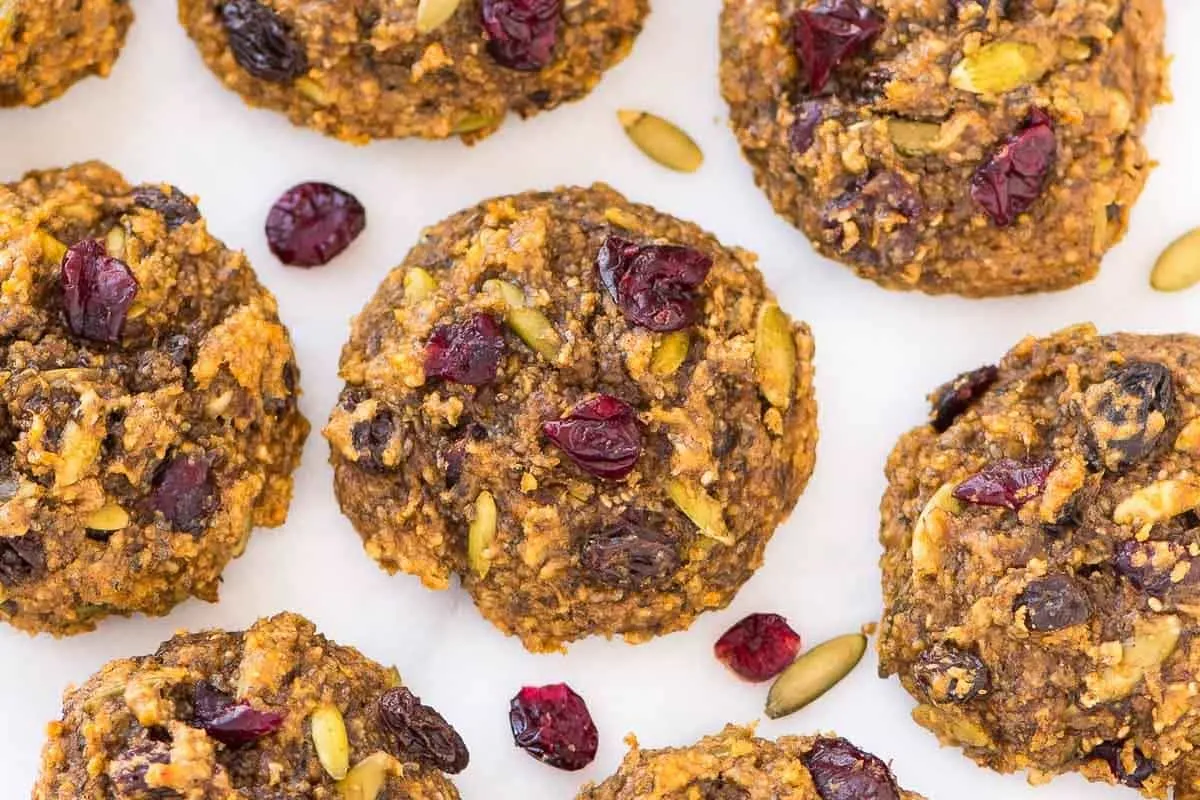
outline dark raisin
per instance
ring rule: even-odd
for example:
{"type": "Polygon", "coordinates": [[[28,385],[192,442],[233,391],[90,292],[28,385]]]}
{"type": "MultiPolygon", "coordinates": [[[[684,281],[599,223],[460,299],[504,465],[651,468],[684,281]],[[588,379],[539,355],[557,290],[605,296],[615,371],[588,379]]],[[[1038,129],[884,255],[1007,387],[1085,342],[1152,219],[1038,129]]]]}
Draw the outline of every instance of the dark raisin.
{"type": "Polygon", "coordinates": [[[510,706],[510,723],[515,745],[546,764],[568,771],[583,769],[594,760],[598,747],[598,731],[583,699],[564,683],[538,687],[524,687],[512,700],[510,706]]]}
{"type": "MultiPolygon", "coordinates": [[[[1176,583],[1171,579],[1175,568],[1179,563],[1190,564],[1191,559],[1185,546],[1176,542],[1152,540],[1146,541],[1126,540],[1118,545],[1113,557],[1114,569],[1139,590],[1154,597],[1163,598],[1176,583]]],[[[1184,578],[1192,577],[1190,568],[1184,578]]]]}
{"type": "Polygon", "coordinates": [[[351,431],[352,443],[358,455],[358,464],[373,470],[383,470],[397,467],[396,458],[387,458],[387,452],[392,443],[395,432],[395,422],[393,414],[386,410],[381,410],[373,418],[355,423],[351,431]]]}
{"type": "Polygon", "coordinates": [[[15,586],[41,577],[45,572],[46,567],[44,543],[40,534],[31,532],[18,536],[0,536],[0,584],[7,586],[15,586]]]}
{"type": "Polygon", "coordinates": [[[434,328],[426,345],[424,366],[427,378],[438,378],[453,382],[476,386],[488,384],[495,380],[499,362],[505,351],[505,344],[502,331],[498,322],[488,314],[478,313],[465,320],[449,325],[440,325],[434,328]]]}
{"type": "Polygon", "coordinates": [[[150,499],[151,507],[160,513],[176,529],[191,533],[202,532],[206,519],[217,509],[217,499],[211,476],[210,462],[207,457],[198,454],[176,455],[159,470],[150,499]]]}
{"type": "Polygon", "coordinates": [[[999,373],[996,366],[989,365],[959,375],[952,381],[938,388],[931,397],[930,425],[939,433],[945,432],[959,416],[963,413],[995,383],[999,373]]]}
{"type": "Polygon", "coordinates": [[[177,334],[166,337],[161,346],[163,351],[178,367],[190,367],[194,360],[194,347],[190,338],[184,334],[177,334]]]}
{"type": "Polygon", "coordinates": [[[229,747],[236,747],[250,744],[279,730],[283,725],[285,716],[281,713],[256,709],[247,702],[239,701],[206,682],[200,682],[194,685],[192,725],[202,729],[211,737],[229,747]]]}
{"type": "Polygon", "coordinates": [[[168,764],[170,760],[170,746],[166,743],[147,739],[133,742],[110,763],[108,772],[117,800],[164,800],[180,796],[170,789],[153,789],[147,785],[146,776],[150,766],[154,764],[168,764]]]}
{"type": "Polygon", "coordinates": [[[366,224],[366,210],[355,196],[331,184],[318,182],[308,182],[299,184],[284,192],[270,209],[265,226],[266,237],[271,251],[287,266],[314,267],[326,264],[346,249],[364,231],[366,224]]]}
{"type": "Polygon", "coordinates": [[[789,143],[793,152],[801,156],[808,151],[814,143],[816,130],[825,117],[826,101],[809,99],[797,104],[794,109],[795,118],[789,130],[789,143]]]}
{"type": "Polygon", "coordinates": [[[254,77],[270,82],[287,84],[308,71],[306,51],[288,23],[275,11],[258,0],[229,0],[221,6],[220,14],[234,58],[239,65],[254,77]]]}
{"type": "Polygon", "coordinates": [[[61,265],[60,276],[63,303],[67,324],[73,334],[94,341],[110,343],[118,342],[125,324],[128,311],[138,291],[138,282],[126,264],[119,260],[108,256],[102,243],[93,239],[85,239],[72,246],[67,252],[61,265]]]}
{"type": "Polygon", "coordinates": [[[966,479],[954,489],[953,496],[962,501],[985,506],[1000,506],[1016,511],[1042,493],[1049,475],[1056,464],[1053,457],[1021,462],[1010,459],[1002,459],[989,465],[985,469],[966,479]]]}
{"type": "Polygon", "coordinates": [[[870,45],[883,29],[885,18],[857,0],[822,0],[815,8],[798,10],[793,18],[793,43],[807,91],[815,95],[823,91],[832,73],[842,63],[858,54],[870,45]]]}
{"type": "Polygon", "coordinates": [[[715,656],[737,675],[748,681],[761,682],[776,676],[794,661],[801,644],[800,636],[790,627],[785,618],[777,614],[755,613],[746,617],[734,625],[719,638],[714,647],[715,656]]]}
{"type": "Polygon", "coordinates": [[[917,241],[916,224],[923,212],[922,200],[906,179],[891,171],[882,171],[856,183],[829,202],[822,212],[822,239],[857,261],[888,267],[908,265],[916,251],[917,241]]]}
{"type": "Polygon", "coordinates": [[[1027,629],[1037,632],[1056,631],[1086,622],[1092,615],[1091,601],[1084,587],[1072,577],[1060,573],[1032,580],[1017,599],[1014,607],[1015,611],[1025,610],[1025,621],[1027,629]]]}
{"type": "MultiPolygon", "coordinates": [[[[992,0],[950,0],[950,9],[953,15],[957,19],[962,18],[963,12],[969,6],[973,4],[979,7],[986,13],[992,5],[992,0]]],[[[998,16],[1004,17],[1006,13],[1007,0],[1000,0],[996,3],[998,16]]]]}
{"type": "Polygon", "coordinates": [[[1155,772],[1155,765],[1141,750],[1131,743],[1123,743],[1115,741],[1108,741],[1096,746],[1089,755],[1093,758],[1105,760],[1117,782],[1132,788],[1141,788],[1145,781],[1155,772]]]}
{"type": "Polygon", "coordinates": [[[638,588],[654,583],[675,573],[682,562],[675,539],[665,532],[665,521],[655,515],[627,511],[619,520],[602,528],[590,536],[583,546],[580,557],[581,565],[598,581],[608,585],[638,588]]]}
{"type": "Polygon", "coordinates": [[[1057,142],[1053,122],[1045,112],[1035,108],[1027,117],[1020,130],[1008,137],[986,162],[979,167],[971,179],[970,195],[987,213],[996,225],[1005,226],[1012,224],[1018,216],[1028,210],[1042,193],[1057,159],[1057,142]]]}
{"type": "Polygon", "coordinates": [[[624,315],[633,323],[654,331],[674,331],[690,326],[698,316],[700,301],[695,290],[704,282],[712,265],[711,257],[692,248],[672,245],[639,245],[610,234],[605,240],[596,255],[596,265],[602,282],[624,315]]]}
{"type": "Polygon", "coordinates": [[[542,426],[543,433],[582,469],[592,475],[611,480],[621,480],[632,471],[642,451],[642,437],[636,414],[627,403],[609,395],[601,394],[582,402],[569,411],[563,418],[544,422],[542,426]]]}
{"type": "Polygon", "coordinates": [[[397,750],[395,754],[403,760],[410,759],[450,774],[461,772],[469,764],[469,752],[461,736],[437,711],[425,705],[405,687],[396,687],[385,692],[378,701],[378,713],[383,726],[395,739],[397,750]]]}
{"type": "Polygon", "coordinates": [[[1103,382],[1088,387],[1084,394],[1081,409],[1085,427],[1085,441],[1090,461],[1095,468],[1120,472],[1149,457],[1170,437],[1165,436],[1174,422],[1177,408],[1175,383],[1171,371],[1164,365],[1152,362],[1132,361],[1111,370],[1103,382]]]}
{"type": "Polygon", "coordinates": [[[750,800],[751,796],[748,790],[729,779],[722,778],[703,779],[690,784],[685,790],[681,796],[690,800],[750,800]]]}
{"type": "Polygon", "coordinates": [[[946,643],[937,643],[921,653],[913,668],[914,676],[932,702],[940,704],[967,702],[982,694],[986,694],[990,687],[990,671],[978,656],[946,643]]]}
{"type": "Polygon", "coordinates": [[[170,185],[166,191],[158,185],[141,185],[134,188],[132,196],[135,205],[154,211],[163,217],[167,230],[174,230],[185,224],[197,222],[201,217],[199,210],[190,198],[176,187],[170,185]]]}
{"type": "Polygon", "coordinates": [[[811,775],[815,787],[822,800],[899,800],[900,796],[891,772],[885,763],[876,757],[862,751],[843,739],[822,738],[813,743],[812,749],[804,756],[804,762],[811,775]]]}
{"type": "Polygon", "coordinates": [[[489,52],[498,63],[510,69],[533,72],[539,71],[551,63],[558,36],[558,30],[563,5],[562,0],[482,0],[481,17],[489,52]]]}

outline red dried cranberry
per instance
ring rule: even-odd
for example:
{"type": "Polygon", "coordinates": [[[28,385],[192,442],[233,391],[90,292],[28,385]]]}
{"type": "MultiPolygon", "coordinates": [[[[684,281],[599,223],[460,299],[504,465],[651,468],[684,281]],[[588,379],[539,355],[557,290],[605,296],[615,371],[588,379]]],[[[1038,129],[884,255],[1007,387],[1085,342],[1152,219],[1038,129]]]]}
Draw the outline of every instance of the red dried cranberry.
{"type": "Polygon", "coordinates": [[[478,386],[488,384],[495,380],[499,362],[505,350],[505,343],[500,325],[492,316],[478,312],[465,320],[449,325],[441,325],[434,328],[425,348],[425,373],[428,378],[438,378],[457,383],[478,386]]]}
{"type": "Polygon", "coordinates": [[[561,0],[482,0],[481,15],[489,52],[500,65],[516,70],[537,72],[552,62],[563,4],[561,0]]]}
{"type": "Polygon", "coordinates": [[[1093,758],[1105,760],[1110,768],[1114,777],[1119,783],[1132,788],[1141,788],[1145,781],[1155,772],[1155,765],[1138,747],[1132,746],[1133,771],[1127,769],[1123,754],[1126,745],[1115,740],[1102,743],[1094,748],[1089,755],[1093,758]]]}
{"type": "Polygon", "coordinates": [[[280,713],[255,709],[247,702],[235,702],[233,698],[205,681],[194,686],[193,713],[193,724],[202,729],[210,736],[229,747],[237,747],[252,743],[279,730],[283,724],[285,717],[280,713]]]}
{"type": "Polygon", "coordinates": [[[808,91],[812,94],[818,94],[825,88],[832,73],[840,64],[864,50],[882,31],[886,19],[857,0],[823,0],[815,9],[797,11],[793,18],[793,44],[800,63],[808,91]]]}
{"type": "Polygon", "coordinates": [[[813,743],[812,749],[804,756],[804,762],[811,775],[815,787],[822,800],[899,800],[900,796],[890,770],[885,763],[878,758],[859,749],[844,739],[822,738],[813,743]]]}
{"type": "Polygon", "coordinates": [[[296,185],[281,195],[269,212],[265,228],[270,249],[287,266],[314,267],[326,264],[346,249],[364,230],[366,223],[366,210],[353,195],[331,184],[318,182],[307,182],[296,185]]]}
{"type": "Polygon", "coordinates": [[[800,636],[789,626],[785,618],[776,614],[756,613],[748,616],[730,628],[715,644],[714,651],[717,658],[739,676],[748,681],[757,682],[768,680],[781,672],[794,661],[801,644],[800,636]]]}
{"type": "Polygon", "coordinates": [[[1052,119],[1043,111],[1035,108],[1029,115],[1020,130],[1008,138],[974,174],[970,189],[971,196],[988,214],[997,226],[1011,225],[1018,216],[1028,210],[1043,192],[1057,155],[1057,143],[1052,119]]]}
{"type": "Polygon", "coordinates": [[[934,392],[931,402],[930,426],[939,433],[945,432],[958,417],[964,412],[997,380],[999,372],[996,366],[988,365],[960,375],[934,392]]]}
{"type": "Polygon", "coordinates": [[[953,491],[954,498],[978,505],[1005,507],[1016,511],[1028,502],[1041,494],[1045,487],[1046,481],[1055,464],[1053,457],[1025,462],[1020,462],[1010,459],[1003,459],[993,463],[983,470],[960,483],[953,491]]]}
{"type": "Polygon", "coordinates": [[[510,706],[510,722],[515,744],[543,763],[568,771],[581,770],[594,760],[598,747],[598,731],[583,699],[568,686],[562,683],[538,687],[524,687],[512,700],[510,706]]]}
{"type": "Polygon", "coordinates": [[[119,260],[108,256],[102,243],[93,239],[85,239],[69,248],[61,264],[60,280],[67,323],[73,334],[95,341],[113,343],[119,341],[129,309],[140,286],[128,266],[119,260]]]}
{"type": "Polygon", "coordinates": [[[275,11],[258,0],[227,0],[220,7],[221,18],[233,56],[237,63],[251,75],[265,81],[287,84],[308,71],[307,57],[302,43],[298,41],[289,24],[275,11]]]}
{"type": "Polygon", "coordinates": [[[630,406],[618,398],[602,394],[576,405],[563,419],[545,421],[542,426],[543,433],[560,448],[584,471],[601,478],[616,480],[626,477],[632,470],[642,451],[642,439],[635,412],[630,406]]]}
{"type": "Polygon", "coordinates": [[[789,130],[789,143],[794,153],[801,156],[808,151],[814,143],[816,129],[824,119],[826,102],[819,100],[805,100],[797,105],[794,110],[795,119],[789,130]]]}
{"type": "Polygon", "coordinates": [[[1054,574],[1031,581],[1014,603],[1014,611],[1025,609],[1025,624],[1030,631],[1047,632],[1059,630],[1086,622],[1092,615],[1091,601],[1085,589],[1076,579],[1064,574],[1054,574]]]}
{"type": "Polygon", "coordinates": [[[217,507],[209,460],[202,455],[190,454],[177,456],[167,463],[158,474],[150,500],[151,507],[162,515],[176,529],[195,534],[204,528],[204,521],[217,507]]]}
{"type": "Polygon", "coordinates": [[[697,316],[699,300],[695,291],[704,281],[712,265],[712,258],[692,248],[672,245],[639,245],[611,235],[606,238],[597,254],[596,263],[602,281],[614,301],[631,322],[654,331],[675,331],[691,325],[697,316]]]}

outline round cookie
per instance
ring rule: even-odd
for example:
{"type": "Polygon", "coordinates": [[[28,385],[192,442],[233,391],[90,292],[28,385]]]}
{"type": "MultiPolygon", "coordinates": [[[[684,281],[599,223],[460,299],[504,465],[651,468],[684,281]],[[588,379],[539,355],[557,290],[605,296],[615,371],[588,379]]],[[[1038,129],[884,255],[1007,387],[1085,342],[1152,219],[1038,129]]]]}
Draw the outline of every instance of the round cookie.
{"type": "Polygon", "coordinates": [[[471,143],[495,132],[511,110],[524,118],[587,95],[605,71],[627,56],[649,10],[649,0],[481,0],[373,3],[368,11],[352,0],[315,3],[302,0],[179,0],[179,16],[212,71],[250,104],[281,111],[295,123],[350,142],[399,137],[445,138],[456,135],[471,143]]]}
{"type": "Polygon", "coordinates": [[[576,800],[774,800],[782,797],[797,800],[919,800],[920,795],[900,789],[887,764],[845,740],[832,736],[805,737],[787,736],[774,741],[754,737],[752,728],[729,725],[719,734],[703,738],[691,747],[643,751],[635,742],[616,773],[598,785],[585,786],[576,800]]]}
{"type": "Polygon", "coordinates": [[[1153,105],[1167,98],[1162,0],[1106,0],[1054,3],[1014,0],[725,0],[721,24],[722,88],[738,140],[776,211],[804,231],[822,254],[847,264],[858,274],[891,289],[990,296],[1063,289],[1094,278],[1104,253],[1121,238],[1152,164],[1140,139],[1153,105]]]}
{"type": "Polygon", "coordinates": [[[175,635],[150,656],[112,661],[78,688],[66,692],[62,719],[51,723],[32,800],[152,800],[156,798],[306,798],[313,800],[389,797],[458,800],[459,794],[443,772],[460,772],[470,760],[461,736],[433,709],[424,705],[401,683],[399,674],[321,636],[307,619],[287,612],[258,622],[245,632],[212,631],[175,635]]]}
{"type": "Polygon", "coordinates": [[[78,81],[90,75],[107,76],[119,54],[134,15],[129,0],[3,0],[0,4],[0,106],[36,106],[58,97],[78,81]]]}
{"type": "Polygon", "coordinates": [[[230,251],[208,233],[193,201],[169,185],[130,186],[110,167],[95,162],[30,175],[0,189],[0,439],[0,618],[24,630],[68,634],[89,629],[107,614],[163,614],[190,595],[215,602],[224,564],[242,552],[252,527],[282,525],[291,495],[292,477],[308,427],[297,408],[298,378],[290,337],[277,316],[275,299],[260,285],[242,253],[230,251]]]}
{"type": "Polygon", "coordinates": [[[487,619],[535,651],[560,650],[565,642],[596,633],[637,641],[684,628],[702,611],[724,607],[760,564],[767,541],[795,503],[812,470],[816,438],[811,334],[780,312],[748,252],[724,247],[698,227],[629,201],[605,185],[495,198],[431,227],[358,316],[340,362],[345,388],[326,428],[340,504],[363,538],[367,552],[387,570],[417,574],[429,587],[444,588],[456,573],[487,619]]]}
{"type": "Polygon", "coordinates": [[[1091,325],[1078,325],[1043,339],[1027,338],[997,365],[966,373],[934,393],[931,423],[903,436],[887,461],[888,488],[882,502],[884,616],[879,643],[882,675],[896,674],[918,702],[914,719],[982,764],[1001,771],[1027,770],[1036,781],[1067,770],[1141,789],[1148,797],[1192,796],[1200,787],[1197,759],[1189,752],[1200,731],[1200,701],[1194,689],[1200,658],[1196,642],[1200,570],[1192,569],[1200,541],[1200,336],[1098,335],[1091,325]]]}

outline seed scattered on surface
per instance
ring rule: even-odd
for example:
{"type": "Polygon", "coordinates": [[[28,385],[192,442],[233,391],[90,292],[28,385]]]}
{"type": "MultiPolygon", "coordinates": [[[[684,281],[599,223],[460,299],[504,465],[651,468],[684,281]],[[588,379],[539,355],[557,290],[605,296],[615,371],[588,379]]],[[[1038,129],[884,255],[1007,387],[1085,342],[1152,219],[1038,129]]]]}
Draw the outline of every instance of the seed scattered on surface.
{"type": "Polygon", "coordinates": [[[130,521],[129,515],[119,504],[107,504],[88,515],[84,521],[84,527],[93,530],[109,532],[120,530],[128,525],[130,521]]]}
{"type": "Polygon", "coordinates": [[[952,70],[949,81],[954,88],[977,94],[1002,94],[1036,82],[1045,75],[1047,65],[1040,55],[1037,46],[1025,43],[1001,41],[985,45],[970,55],[963,58],[952,70]]]}
{"type": "Polygon", "coordinates": [[[376,800],[382,790],[389,775],[396,770],[397,764],[394,758],[383,752],[376,752],[362,760],[351,769],[344,779],[338,783],[338,789],[344,800],[376,800]]]}
{"type": "Polygon", "coordinates": [[[801,638],[790,626],[784,617],[777,614],[755,613],[744,618],[723,634],[714,646],[714,653],[718,660],[743,679],[753,682],[761,682],[776,676],[794,661],[801,645],[801,638]]]}
{"type": "Polygon", "coordinates": [[[1200,282],[1200,227],[1185,234],[1173,242],[1159,257],[1151,273],[1150,280],[1152,288],[1165,292],[1174,292],[1190,288],[1200,282]]]}
{"type": "Polygon", "coordinates": [[[769,692],[765,712],[769,718],[776,719],[794,713],[819,698],[849,674],[862,658],[867,646],[867,637],[860,633],[844,635],[820,644],[802,655],[779,675],[769,692]]]}
{"type": "Polygon", "coordinates": [[[419,0],[416,20],[418,33],[429,33],[442,26],[452,17],[459,7],[461,0],[419,0]]]}
{"type": "Polygon", "coordinates": [[[650,371],[658,377],[668,377],[674,374],[686,360],[690,346],[690,337],[688,332],[681,330],[668,333],[664,336],[655,348],[651,358],[650,371]]]}
{"type": "Polygon", "coordinates": [[[617,112],[619,121],[634,144],[645,154],[660,165],[679,172],[691,173],[697,171],[703,164],[703,152],[689,135],[673,123],[663,118],[648,112],[632,110],[621,110],[617,112]]]}
{"type": "Polygon", "coordinates": [[[468,531],[468,561],[471,568],[479,578],[486,578],[491,564],[490,548],[494,542],[497,526],[497,508],[493,495],[485,490],[478,495],[475,502],[475,518],[471,521],[468,531]]]}
{"type": "Polygon", "coordinates": [[[336,780],[340,780],[346,777],[349,770],[350,747],[344,719],[337,707],[331,704],[324,704],[313,711],[310,720],[311,734],[318,759],[328,774],[336,780]]]}
{"type": "Polygon", "coordinates": [[[538,687],[524,687],[512,700],[510,706],[510,724],[515,744],[535,758],[551,766],[568,771],[574,771],[584,768],[594,760],[598,747],[598,731],[584,700],[567,685],[562,683],[538,687]]]}
{"type": "Polygon", "coordinates": [[[497,294],[504,300],[506,306],[505,319],[507,325],[532,349],[548,361],[555,363],[564,343],[562,338],[547,316],[539,310],[528,305],[523,291],[517,286],[509,282],[492,279],[485,282],[482,287],[485,292],[497,294]]]}
{"type": "Polygon", "coordinates": [[[500,120],[496,117],[491,115],[475,113],[466,115],[457,122],[452,129],[453,135],[460,135],[472,133],[497,124],[500,120]]]}
{"type": "Polygon", "coordinates": [[[734,544],[734,540],[725,523],[722,507],[707,491],[698,484],[678,478],[670,478],[666,484],[666,491],[672,501],[697,527],[702,534],[723,544],[730,545],[734,544]]]}
{"type": "Polygon", "coordinates": [[[756,329],[755,352],[756,372],[760,389],[763,395],[773,406],[785,410],[791,406],[797,359],[795,342],[790,321],[777,304],[769,303],[763,305],[759,312],[756,329]]]}

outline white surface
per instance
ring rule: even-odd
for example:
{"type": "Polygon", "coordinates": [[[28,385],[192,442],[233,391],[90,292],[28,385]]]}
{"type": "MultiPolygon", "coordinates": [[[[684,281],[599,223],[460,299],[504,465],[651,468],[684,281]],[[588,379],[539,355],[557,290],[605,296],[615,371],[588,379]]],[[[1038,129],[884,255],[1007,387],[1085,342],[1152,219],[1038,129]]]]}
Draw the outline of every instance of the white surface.
{"type": "MultiPolygon", "coordinates": [[[[0,180],[13,180],[26,170],[103,157],[135,181],[170,181],[199,196],[211,229],[233,247],[246,248],[263,281],[276,293],[299,352],[305,413],[313,423],[287,527],[255,534],[245,555],[227,568],[219,605],[189,602],[164,619],[109,620],[95,633],[61,641],[0,630],[0,799],[26,798],[34,780],[45,721],[58,717],[63,686],[83,680],[109,658],[149,652],[179,627],[245,627],[257,617],[288,609],[307,614],[328,635],[402,671],[408,683],[458,727],[472,750],[471,766],[456,781],[466,799],[569,798],[584,779],[601,779],[618,765],[626,733],[636,731],[645,746],[683,745],[730,722],[758,719],[767,689],[740,683],[711,657],[711,644],[727,626],[751,611],[783,612],[810,645],[878,618],[877,517],[884,458],[899,433],[924,420],[926,391],[961,370],[995,359],[1022,336],[1092,318],[1105,330],[1200,332],[1200,288],[1173,296],[1153,293],[1146,282],[1152,260],[1175,235],[1200,223],[1200,151],[1194,143],[1200,111],[1200,52],[1184,33],[1200,31],[1200,5],[1193,0],[1167,0],[1177,102],[1157,111],[1149,136],[1151,152],[1161,161],[1134,213],[1131,234],[1108,258],[1100,280],[1066,293],[997,301],[969,301],[885,292],[816,256],[803,236],[774,216],[736,148],[716,86],[718,0],[659,0],[635,51],[588,99],[523,124],[513,119],[500,134],[471,149],[454,142],[389,142],[358,149],[296,128],[273,113],[249,110],[210,75],[175,20],[171,0],[140,0],[129,43],[110,81],[90,80],[43,109],[0,112],[0,180]],[[821,441],[816,473],[789,523],[776,534],[764,566],[727,611],[704,616],[691,630],[638,647],[596,640],[575,645],[567,657],[531,655],[485,623],[461,591],[429,592],[411,577],[387,577],[367,556],[334,502],[325,441],[317,433],[340,388],[335,362],[350,319],[414,241],[421,227],[494,194],[604,179],[635,199],[706,226],[724,240],[759,252],[764,273],[789,312],[812,323],[817,343],[821,441]],[[284,269],[268,252],[261,230],[267,209],[281,190],[304,179],[328,179],[356,193],[370,211],[367,231],[351,250],[325,269],[284,269]],[[513,748],[507,724],[507,702],[521,685],[567,681],[587,699],[602,734],[599,758],[581,774],[556,772],[513,748]],[[657,110],[682,125],[700,141],[708,161],[696,176],[676,176],[656,167],[631,146],[614,119],[618,106],[657,110]]],[[[910,721],[911,700],[896,682],[877,679],[873,652],[850,678],[809,709],[759,728],[766,736],[834,729],[893,763],[903,784],[932,798],[1086,800],[1136,795],[1066,777],[1034,792],[1021,778],[981,770],[910,721]]]]}

